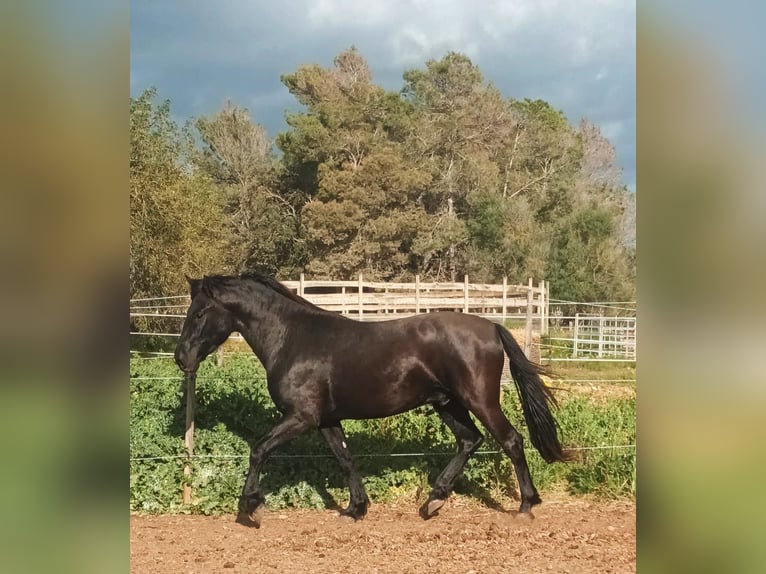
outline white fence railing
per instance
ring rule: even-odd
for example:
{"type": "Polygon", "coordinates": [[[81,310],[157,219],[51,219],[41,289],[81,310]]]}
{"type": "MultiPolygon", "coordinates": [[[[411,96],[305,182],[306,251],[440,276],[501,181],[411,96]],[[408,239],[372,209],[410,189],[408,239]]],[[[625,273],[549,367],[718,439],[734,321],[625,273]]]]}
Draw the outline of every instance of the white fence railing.
{"type": "MultiPolygon", "coordinates": [[[[560,357],[551,360],[613,360],[636,361],[636,329],[637,321],[636,317],[614,317],[599,315],[585,315],[577,314],[573,317],[561,317],[556,319],[558,323],[565,322],[570,326],[563,330],[557,330],[557,334],[551,336],[548,340],[548,344],[551,350],[560,349],[566,349],[569,357],[560,357]]],[[[551,351],[551,355],[557,354],[551,351]]]]}

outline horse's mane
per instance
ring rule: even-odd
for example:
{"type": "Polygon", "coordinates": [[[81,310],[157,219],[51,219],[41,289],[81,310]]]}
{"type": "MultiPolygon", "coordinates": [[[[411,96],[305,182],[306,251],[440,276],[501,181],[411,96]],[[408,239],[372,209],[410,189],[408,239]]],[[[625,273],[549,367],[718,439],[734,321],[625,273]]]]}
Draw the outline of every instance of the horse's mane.
{"type": "Polygon", "coordinates": [[[243,273],[237,276],[216,275],[210,276],[206,276],[202,281],[213,283],[217,283],[221,284],[233,279],[237,279],[247,281],[254,281],[266,287],[280,295],[314,310],[322,310],[321,308],[295,293],[271,276],[261,273],[252,271],[243,273]]]}

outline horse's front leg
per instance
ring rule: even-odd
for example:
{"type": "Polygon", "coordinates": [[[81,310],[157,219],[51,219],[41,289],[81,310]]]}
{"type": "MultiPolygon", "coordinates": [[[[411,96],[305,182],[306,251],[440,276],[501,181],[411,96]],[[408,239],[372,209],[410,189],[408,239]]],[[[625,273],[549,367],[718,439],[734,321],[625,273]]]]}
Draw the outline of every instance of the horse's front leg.
{"type": "Polygon", "coordinates": [[[262,466],[274,449],[294,438],[312,426],[294,414],[286,414],[251,450],[249,461],[249,469],[239,502],[239,512],[236,521],[247,526],[260,527],[260,511],[265,501],[260,489],[259,479],[262,466]]]}

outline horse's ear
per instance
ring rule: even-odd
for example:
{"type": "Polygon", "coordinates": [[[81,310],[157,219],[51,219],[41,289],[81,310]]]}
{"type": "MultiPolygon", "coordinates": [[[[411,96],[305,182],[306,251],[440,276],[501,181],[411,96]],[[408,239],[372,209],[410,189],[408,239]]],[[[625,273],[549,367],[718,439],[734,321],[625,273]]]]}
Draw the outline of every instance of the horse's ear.
{"type": "Polygon", "coordinates": [[[193,298],[198,294],[202,287],[202,280],[198,279],[194,279],[187,276],[185,276],[188,283],[189,283],[191,296],[193,298]]]}

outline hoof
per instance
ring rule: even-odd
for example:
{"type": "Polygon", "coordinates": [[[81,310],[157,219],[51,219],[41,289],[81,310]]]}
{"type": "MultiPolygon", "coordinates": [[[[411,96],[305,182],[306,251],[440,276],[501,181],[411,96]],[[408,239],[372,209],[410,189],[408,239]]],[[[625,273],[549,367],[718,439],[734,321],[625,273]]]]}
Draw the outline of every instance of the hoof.
{"type": "Polygon", "coordinates": [[[534,516],[531,511],[533,506],[540,505],[542,501],[538,493],[534,492],[532,496],[525,500],[522,497],[522,502],[519,509],[518,513],[518,517],[521,517],[526,515],[533,520],[534,516]]]}
{"type": "Polygon", "coordinates": [[[352,511],[345,510],[339,513],[339,517],[352,520],[355,522],[363,519],[366,516],[363,514],[358,514],[352,511]]]}
{"type": "Polygon", "coordinates": [[[369,504],[368,500],[364,502],[357,504],[349,504],[348,508],[340,512],[341,517],[353,519],[354,521],[358,521],[363,519],[366,515],[369,504]]]}
{"type": "Polygon", "coordinates": [[[531,510],[528,510],[524,512],[520,511],[518,512],[515,518],[520,521],[524,522],[528,522],[531,523],[535,518],[531,510]]]}
{"type": "Polygon", "coordinates": [[[427,519],[431,518],[437,514],[440,509],[444,506],[446,500],[442,499],[429,499],[420,509],[420,514],[423,519],[427,519]]]}
{"type": "Polygon", "coordinates": [[[237,523],[249,527],[260,528],[261,524],[262,516],[262,506],[255,510],[251,513],[242,512],[242,511],[239,512],[235,521],[237,523]]]}

